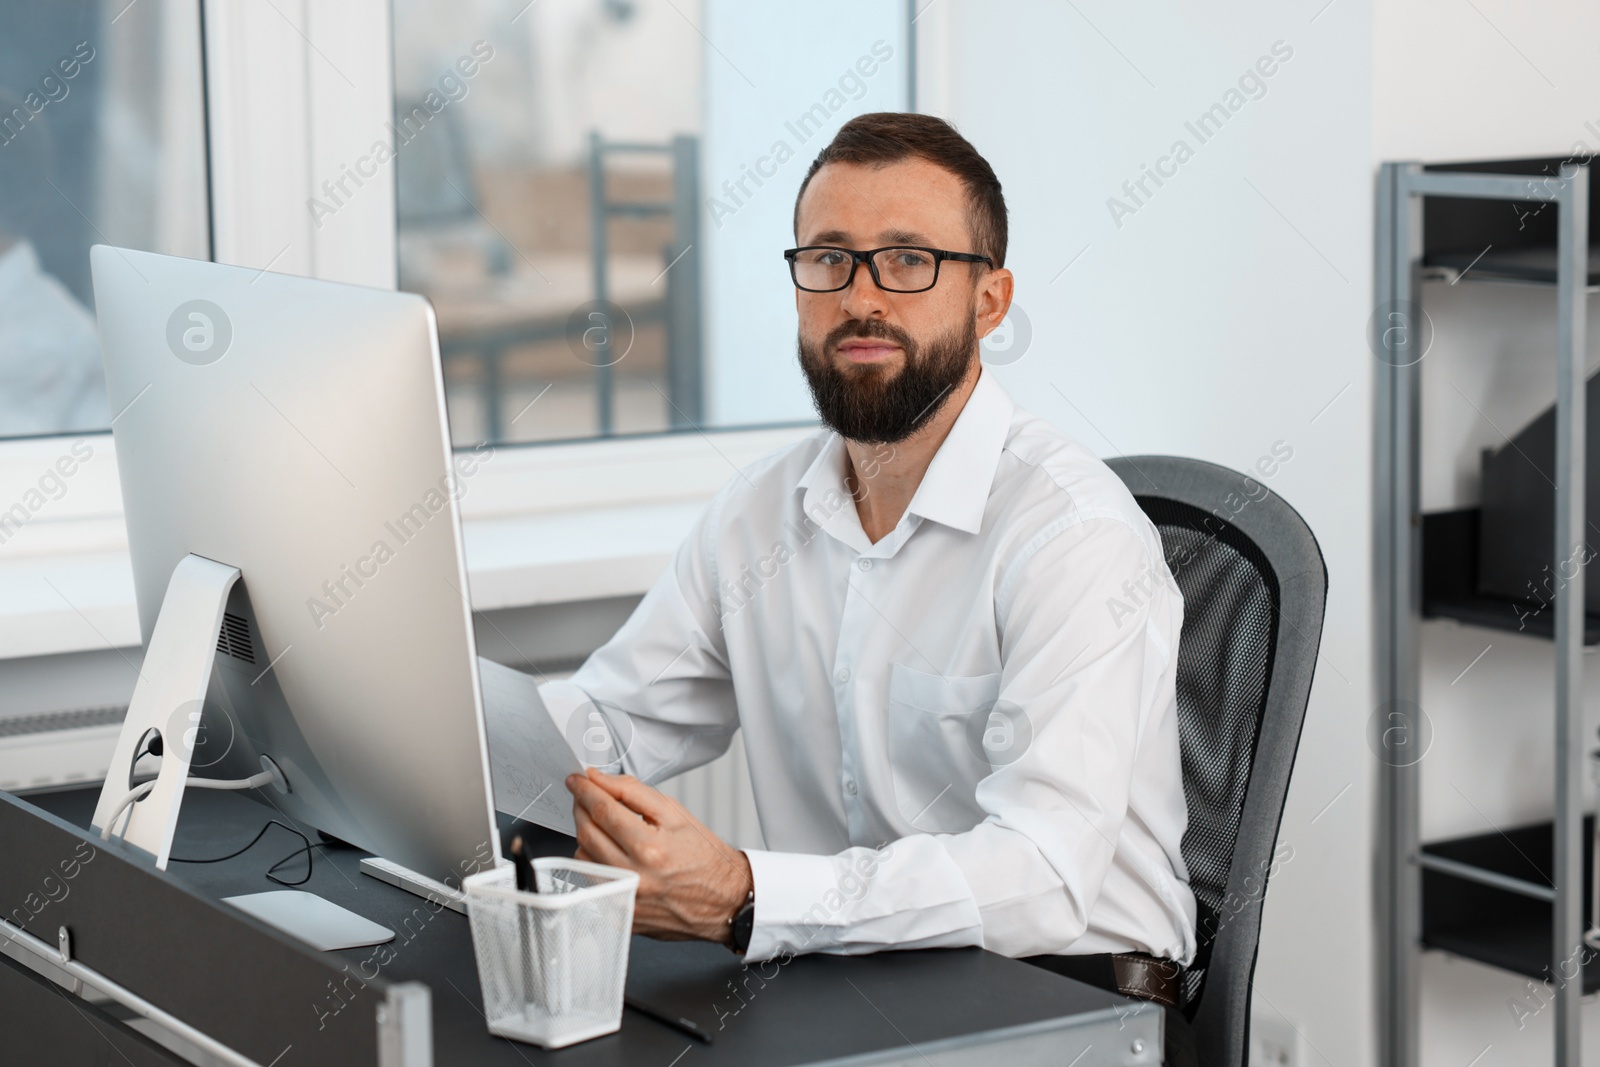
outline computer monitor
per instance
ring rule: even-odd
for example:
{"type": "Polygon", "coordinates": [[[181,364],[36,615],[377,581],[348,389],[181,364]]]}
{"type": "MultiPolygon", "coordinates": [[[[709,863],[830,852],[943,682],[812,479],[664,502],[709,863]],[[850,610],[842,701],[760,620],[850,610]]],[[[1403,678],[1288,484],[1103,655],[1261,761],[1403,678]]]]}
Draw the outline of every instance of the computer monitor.
{"type": "Polygon", "coordinates": [[[473,455],[451,453],[434,314],[421,296],[101,246],[90,256],[138,608],[147,653],[94,823],[98,829],[134,789],[133,766],[158,733],[163,740],[160,773],[151,790],[116,820],[118,834],[166,866],[180,797],[191,775],[213,779],[272,778],[253,794],[292,818],[446,885],[500,860],[458,507],[473,455]]]}

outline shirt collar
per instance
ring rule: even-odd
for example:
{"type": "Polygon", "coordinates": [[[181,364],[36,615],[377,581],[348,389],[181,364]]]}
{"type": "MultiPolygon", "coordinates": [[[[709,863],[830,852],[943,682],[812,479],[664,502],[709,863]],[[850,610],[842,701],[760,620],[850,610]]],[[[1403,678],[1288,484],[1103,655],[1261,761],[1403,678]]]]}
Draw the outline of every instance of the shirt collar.
{"type": "Polygon", "coordinates": [[[1015,406],[1008,393],[985,367],[957,419],[935,455],[909,505],[907,512],[971,534],[979,533],[998,462],[1008,435],[1015,406]]]}
{"type": "MultiPolygon", "coordinates": [[[[1008,393],[985,368],[921,481],[906,512],[974,535],[979,532],[994,476],[1014,412],[1014,404],[1008,393]]],[[[842,437],[832,432],[796,485],[805,492],[802,510],[847,543],[867,542],[844,480],[846,456],[842,437]]]]}
{"type": "Polygon", "coordinates": [[[846,456],[843,439],[838,433],[829,431],[819,452],[797,483],[797,489],[803,490],[802,512],[824,530],[859,553],[869,552],[873,548],[862,527],[852,498],[845,483],[846,456]]]}

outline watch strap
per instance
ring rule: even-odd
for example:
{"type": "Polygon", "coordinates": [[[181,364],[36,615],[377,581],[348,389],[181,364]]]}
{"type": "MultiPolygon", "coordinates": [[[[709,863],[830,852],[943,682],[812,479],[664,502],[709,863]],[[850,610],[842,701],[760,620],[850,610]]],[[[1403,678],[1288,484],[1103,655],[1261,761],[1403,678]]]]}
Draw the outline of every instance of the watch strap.
{"type": "Polygon", "coordinates": [[[729,920],[730,930],[730,947],[736,954],[743,955],[748,949],[753,932],[754,916],[754,889],[747,894],[746,900],[729,920]]]}

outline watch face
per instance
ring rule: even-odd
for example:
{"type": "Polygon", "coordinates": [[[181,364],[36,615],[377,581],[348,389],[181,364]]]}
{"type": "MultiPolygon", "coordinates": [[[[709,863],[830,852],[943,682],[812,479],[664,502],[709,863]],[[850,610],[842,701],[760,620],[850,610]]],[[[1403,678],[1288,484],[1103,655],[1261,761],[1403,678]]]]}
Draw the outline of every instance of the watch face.
{"type": "Polygon", "coordinates": [[[753,931],[754,913],[754,903],[746,903],[735,916],[732,925],[732,937],[733,947],[736,952],[743,954],[748,948],[753,931]]]}

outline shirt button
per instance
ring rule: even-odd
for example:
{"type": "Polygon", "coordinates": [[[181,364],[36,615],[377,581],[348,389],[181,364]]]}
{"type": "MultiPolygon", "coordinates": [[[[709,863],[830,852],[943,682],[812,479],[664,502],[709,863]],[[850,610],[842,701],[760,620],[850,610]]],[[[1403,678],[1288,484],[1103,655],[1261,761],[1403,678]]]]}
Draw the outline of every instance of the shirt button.
{"type": "Polygon", "coordinates": [[[847,794],[851,796],[857,796],[858,788],[856,781],[852,778],[847,778],[844,787],[847,794]]]}
{"type": "Polygon", "coordinates": [[[873,564],[871,558],[858,558],[857,564],[859,569],[864,572],[870,570],[873,564]]]}
{"type": "Polygon", "coordinates": [[[840,668],[836,673],[835,677],[838,682],[843,683],[848,682],[850,678],[850,671],[846,668],[840,668]]]}

